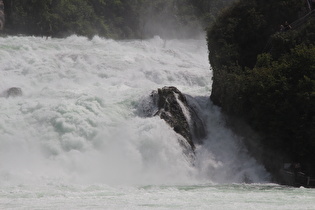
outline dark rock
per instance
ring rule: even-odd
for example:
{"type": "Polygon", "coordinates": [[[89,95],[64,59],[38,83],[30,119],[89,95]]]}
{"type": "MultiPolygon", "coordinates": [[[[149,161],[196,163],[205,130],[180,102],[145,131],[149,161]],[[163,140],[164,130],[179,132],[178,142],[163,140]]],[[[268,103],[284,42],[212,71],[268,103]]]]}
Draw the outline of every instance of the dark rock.
{"type": "Polygon", "coordinates": [[[175,87],[164,87],[160,89],[154,91],[148,96],[141,99],[140,103],[137,104],[137,115],[144,117],[151,117],[158,116],[162,119],[166,121],[167,124],[171,126],[178,135],[178,141],[183,148],[183,152],[188,159],[193,165],[195,154],[194,152],[196,144],[201,144],[203,139],[206,135],[205,127],[202,120],[198,115],[199,108],[199,104],[196,99],[188,95],[183,94],[175,87]]]}
{"type": "Polygon", "coordinates": [[[175,87],[165,87],[152,92],[151,96],[155,104],[156,104],[157,110],[154,115],[158,115],[162,119],[166,121],[174,130],[174,131],[182,136],[188,143],[193,150],[195,149],[195,143],[201,143],[201,139],[205,137],[206,133],[204,127],[203,121],[199,118],[195,109],[191,106],[189,104],[185,96],[175,87]]]}
{"type": "Polygon", "coordinates": [[[3,30],[5,22],[5,18],[4,7],[3,0],[0,0],[0,31],[3,30]]]}
{"type": "Polygon", "coordinates": [[[8,98],[9,97],[13,97],[22,96],[23,94],[22,90],[20,89],[22,88],[16,87],[13,87],[9,88],[9,89],[5,91],[3,95],[8,98]]]}

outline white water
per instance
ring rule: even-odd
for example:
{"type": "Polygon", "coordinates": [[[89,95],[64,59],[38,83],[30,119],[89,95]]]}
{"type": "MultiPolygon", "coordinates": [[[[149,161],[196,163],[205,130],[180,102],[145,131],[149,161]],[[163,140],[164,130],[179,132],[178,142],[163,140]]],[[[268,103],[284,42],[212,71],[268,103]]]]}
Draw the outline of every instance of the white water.
{"type": "Polygon", "coordinates": [[[315,205],[314,191],[306,189],[291,189],[268,184],[268,175],[262,166],[249,156],[238,138],[225,127],[219,109],[211,104],[209,97],[211,90],[211,72],[207,57],[206,40],[169,40],[165,42],[158,37],[150,40],[116,41],[96,37],[91,40],[81,37],[74,36],[64,39],[49,39],[30,37],[16,37],[0,38],[0,93],[11,87],[21,87],[24,96],[13,98],[0,97],[0,209],[35,209],[176,209],[205,209],[211,206],[215,209],[251,209],[258,204],[262,208],[268,209],[282,205],[284,209],[290,209],[294,205],[299,210],[300,204],[289,202],[292,197],[303,203],[301,210],[315,205]],[[175,86],[181,91],[195,98],[194,104],[199,107],[209,133],[203,145],[197,147],[194,165],[183,154],[177,135],[165,122],[157,117],[151,118],[142,118],[137,107],[144,106],[145,99],[151,91],[168,85],[175,86]],[[252,185],[242,184],[246,179],[259,184],[252,185]]]}

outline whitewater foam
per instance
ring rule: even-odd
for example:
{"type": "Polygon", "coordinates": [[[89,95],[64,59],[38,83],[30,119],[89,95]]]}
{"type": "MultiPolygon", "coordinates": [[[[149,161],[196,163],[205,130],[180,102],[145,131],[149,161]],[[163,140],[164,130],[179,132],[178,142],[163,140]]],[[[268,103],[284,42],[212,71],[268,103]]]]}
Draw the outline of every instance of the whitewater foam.
{"type": "Polygon", "coordinates": [[[245,178],[255,182],[266,181],[267,172],[249,156],[237,137],[226,128],[221,118],[219,109],[213,106],[208,98],[211,90],[211,72],[207,57],[207,50],[205,40],[163,40],[158,37],[148,40],[116,41],[98,37],[89,40],[84,37],[72,36],[65,39],[59,39],[32,37],[14,37],[0,38],[0,92],[14,86],[22,88],[23,96],[15,98],[0,98],[0,184],[34,182],[49,182],[53,180],[75,183],[136,184],[169,184],[211,182],[222,183],[243,182],[245,178]],[[207,123],[208,134],[204,145],[199,145],[196,151],[196,162],[193,166],[184,154],[177,140],[178,136],[165,122],[157,117],[145,118],[137,113],[137,107],[151,91],[169,85],[175,86],[194,100],[195,105],[201,107],[199,111],[207,123]]]}

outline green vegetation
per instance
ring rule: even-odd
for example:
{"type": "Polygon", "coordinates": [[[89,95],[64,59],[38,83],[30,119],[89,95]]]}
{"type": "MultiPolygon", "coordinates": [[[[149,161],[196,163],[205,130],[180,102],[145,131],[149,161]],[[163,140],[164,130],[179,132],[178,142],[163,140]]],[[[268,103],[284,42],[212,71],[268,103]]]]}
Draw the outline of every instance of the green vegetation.
{"type": "Polygon", "coordinates": [[[175,33],[183,37],[195,36],[197,31],[209,25],[214,19],[214,17],[223,6],[231,0],[154,0],[83,0],[4,0],[6,19],[6,25],[4,33],[10,34],[41,35],[47,36],[62,37],[75,34],[91,37],[97,35],[118,39],[145,38],[157,35],[168,37],[173,37],[175,33]],[[201,25],[200,20],[203,22],[201,25]]]}
{"type": "Polygon", "coordinates": [[[269,1],[249,0],[240,0],[222,14],[208,31],[209,59],[214,71],[213,86],[211,97],[214,103],[222,107],[223,111],[230,115],[244,120],[263,137],[261,142],[264,152],[262,160],[271,172],[276,172],[284,157],[286,161],[299,161],[310,174],[315,172],[315,157],[313,153],[315,149],[315,21],[314,14],[301,18],[308,12],[304,1],[288,0],[269,1]],[[280,32],[280,25],[287,21],[292,23],[296,20],[301,20],[294,23],[291,30],[280,32]],[[273,159],[273,163],[269,163],[275,156],[279,160],[273,159]]]}
{"type": "Polygon", "coordinates": [[[82,0],[5,0],[4,1],[7,20],[6,31],[12,34],[20,33],[25,34],[55,36],[60,37],[75,34],[87,36],[91,37],[96,34],[107,36],[114,38],[119,37],[133,37],[137,35],[132,33],[130,28],[134,27],[135,34],[136,32],[135,22],[137,22],[137,11],[136,6],[142,1],[132,0],[92,0],[90,1],[82,0]]]}

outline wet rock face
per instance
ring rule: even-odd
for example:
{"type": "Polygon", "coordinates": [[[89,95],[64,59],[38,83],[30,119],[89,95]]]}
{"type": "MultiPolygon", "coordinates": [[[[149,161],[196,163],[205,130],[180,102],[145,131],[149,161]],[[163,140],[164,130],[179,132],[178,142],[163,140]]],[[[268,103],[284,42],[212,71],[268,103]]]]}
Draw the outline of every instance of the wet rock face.
{"type": "Polygon", "coordinates": [[[153,115],[159,115],[161,119],[165,120],[174,130],[175,132],[179,134],[187,140],[187,141],[193,150],[195,147],[195,143],[201,143],[201,139],[205,137],[206,134],[202,120],[198,116],[196,110],[188,104],[186,97],[175,87],[163,87],[162,89],[158,89],[158,91],[153,91],[151,95],[152,98],[157,107],[157,112],[153,115]]]}
{"type": "Polygon", "coordinates": [[[7,98],[9,97],[13,97],[22,96],[23,94],[22,90],[20,89],[22,88],[16,87],[13,87],[9,88],[9,89],[5,91],[3,95],[7,98]]]}

